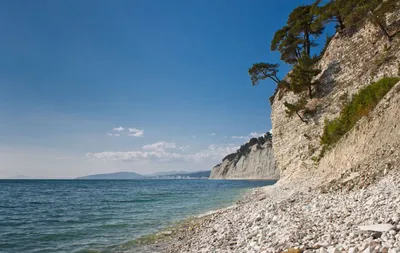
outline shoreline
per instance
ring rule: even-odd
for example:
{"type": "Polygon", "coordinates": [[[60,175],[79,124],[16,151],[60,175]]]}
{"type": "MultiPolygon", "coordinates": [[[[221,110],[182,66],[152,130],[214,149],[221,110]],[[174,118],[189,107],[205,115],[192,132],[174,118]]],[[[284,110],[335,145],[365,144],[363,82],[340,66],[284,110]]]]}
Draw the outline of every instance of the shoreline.
{"type": "MultiPolygon", "coordinates": [[[[274,185],[265,186],[248,189],[243,193],[239,195],[237,200],[229,206],[213,210],[207,211],[203,213],[186,217],[181,220],[176,221],[173,225],[162,228],[156,232],[142,236],[134,240],[133,241],[135,253],[150,253],[167,252],[171,245],[178,243],[189,233],[212,220],[214,216],[217,216],[228,211],[236,209],[239,205],[243,205],[245,203],[244,199],[248,198],[249,196],[254,195],[261,189],[265,187],[269,187],[274,185]]],[[[258,180],[261,181],[273,181],[271,180],[258,180]]]]}
{"type": "Polygon", "coordinates": [[[282,183],[253,189],[234,205],[193,219],[186,222],[147,247],[148,251],[143,252],[187,253],[210,252],[242,253],[247,252],[259,253],[302,252],[354,252],[367,250],[369,252],[392,252],[396,249],[400,249],[400,188],[400,173],[397,169],[380,178],[372,184],[364,188],[355,187],[360,183],[356,180],[352,181],[354,190],[350,191],[344,188],[338,191],[321,192],[319,187],[308,189],[308,185],[299,188],[295,186],[289,187],[282,183]],[[378,232],[369,230],[377,224],[384,224],[386,230],[378,232]]]}
{"type": "Polygon", "coordinates": [[[280,178],[276,179],[268,179],[252,178],[208,178],[208,180],[221,180],[234,181],[238,180],[236,181],[276,181],[275,184],[279,179],[280,178]]]}

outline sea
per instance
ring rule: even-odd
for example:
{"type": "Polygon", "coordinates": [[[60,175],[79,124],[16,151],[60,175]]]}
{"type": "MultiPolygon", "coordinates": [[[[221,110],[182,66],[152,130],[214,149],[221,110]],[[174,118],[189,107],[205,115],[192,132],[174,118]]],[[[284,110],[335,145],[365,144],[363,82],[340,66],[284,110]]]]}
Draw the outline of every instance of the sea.
{"type": "Polygon", "coordinates": [[[253,188],[274,184],[276,181],[208,180],[0,180],[0,253],[37,253],[74,252],[78,253],[111,252],[135,252],[135,241],[144,236],[154,234],[161,230],[174,225],[185,219],[232,205],[247,191],[253,188]]]}

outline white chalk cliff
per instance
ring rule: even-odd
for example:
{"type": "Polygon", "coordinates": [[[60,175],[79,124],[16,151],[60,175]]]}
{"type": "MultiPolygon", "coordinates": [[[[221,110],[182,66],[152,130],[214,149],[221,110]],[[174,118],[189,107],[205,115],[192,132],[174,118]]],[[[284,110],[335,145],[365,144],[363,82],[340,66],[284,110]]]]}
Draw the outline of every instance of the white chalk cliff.
{"type": "Polygon", "coordinates": [[[279,179],[279,171],[276,166],[273,153],[271,136],[268,133],[266,136],[252,139],[241,147],[237,152],[229,155],[224,158],[221,164],[216,165],[212,170],[210,178],[219,179],[279,179]]]}

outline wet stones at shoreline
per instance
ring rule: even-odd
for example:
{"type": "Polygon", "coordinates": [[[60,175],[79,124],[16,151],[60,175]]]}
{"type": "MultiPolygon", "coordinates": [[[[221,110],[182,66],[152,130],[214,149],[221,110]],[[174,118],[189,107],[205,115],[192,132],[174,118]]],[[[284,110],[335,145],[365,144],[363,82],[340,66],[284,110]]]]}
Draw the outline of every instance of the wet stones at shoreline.
{"type": "Polygon", "coordinates": [[[246,199],[233,208],[221,211],[206,217],[197,224],[196,228],[179,235],[180,239],[172,238],[174,245],[169,247],[165,252],[221,252],[254,253],[285,252],[290,249],[305,252],[400,252],[400,174],[396,171],[391,172],[378,182],[364,189],[343,193],[334,192],[326,193],[304,191],[300,192],[292,191],[285,191],[277,187],[268,187],[263,194],[258,188],[257,194],[248,195],[246,199]]]}

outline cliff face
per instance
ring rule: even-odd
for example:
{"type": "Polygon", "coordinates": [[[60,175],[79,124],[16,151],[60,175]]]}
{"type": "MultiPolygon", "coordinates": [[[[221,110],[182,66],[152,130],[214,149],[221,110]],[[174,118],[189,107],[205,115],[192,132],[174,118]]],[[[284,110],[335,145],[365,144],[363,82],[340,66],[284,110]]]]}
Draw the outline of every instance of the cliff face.
{"type": "Polygon", "coordinates": [[[215,166],[212,170],[210,178],[219,179],[279,179],[279,171],[275,164],[274,156],[272,146],[272,141],[271,136],[265,136],[267,137],[254,138],[244,145],[235,153],[229,155],[224,158],[221,164],[215,166]]]}
{"type": "MultiPolygon", "coordinates": [[[[398,91],[400,85],[395,86],[385,97],[374,111],[367,117],[363,119],[326,154],[319,163],[314,162],[321,149],[320,140],[323,130],[325,119],[332,120],[338,116],[346,101],[354,94],[367,85],[384,77],[398,76],[400,72],[400,36],[396,36],[390,43],[375,24],[367,23],[362,29],[344,34],[336,34],[327,48],[318,65],[322,71],[318,78],[321,83],[315,90],[315,97],[309,101],[306,107],[314,111],[314,115],[307,115],[308,123],[304,123],[297,116],[290,118],[285,113],[284,102],[295,103],[301,97],[291,92],[278,92],[273,101],[271,116],[274,136],[273,148],[276,162],[281,171],[283,181],[302,178],[312,179],[312,175],[320,174],[325,176],[328,171],[337,176],[347,170],[355,170],[355,168],[361,168],[366,159],[379,158],[378,154],[384,155],[395,147],[400,147],[400,143],[398,123],[400,119],[398,91]]],[[[400,17],[400,11],[396,11],[387,17],[387,26],[397,30],[400,17]]]]}

